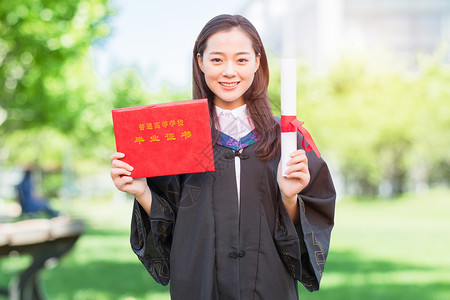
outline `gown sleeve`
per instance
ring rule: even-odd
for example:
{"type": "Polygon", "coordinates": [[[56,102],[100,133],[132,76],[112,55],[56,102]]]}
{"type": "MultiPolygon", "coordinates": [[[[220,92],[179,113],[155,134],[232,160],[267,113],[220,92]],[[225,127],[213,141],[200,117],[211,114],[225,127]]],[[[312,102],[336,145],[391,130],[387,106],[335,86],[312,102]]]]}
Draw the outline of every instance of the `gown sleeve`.
{"type": "MultiPolygon", "coordinates": [[[[318,158],[313,152],[307,152],[308,164],[310,175],[310,182],[306,188],[297,195],[298,201],[300,219],[295,227],[280,197],[278,201],[277,225],[275,231],[275,240],[280,256],[292,277],[299,281],[304,285],[306,289],[312,292],[318,290],[329,248],[331,232],[334,225],[334,218],[336,194],[329,170],[325,162],[322,158],[318,158]]],[[[301,134],[297,140],[301,141],[301,134]]]]}
{"type": "Polygon", "coordinates": [[[150,217],[135,199],[131,223],[131,230],[130,241],[132,249],[154,280],[163,285],[167,285],[170,280],[170,252],[172,241],[173,232],[180,192],[180,180],[179,176],[165,176],[161,177],[147,178],[147,184],[149,185],[152,195],[151,213],[150,217]]]}

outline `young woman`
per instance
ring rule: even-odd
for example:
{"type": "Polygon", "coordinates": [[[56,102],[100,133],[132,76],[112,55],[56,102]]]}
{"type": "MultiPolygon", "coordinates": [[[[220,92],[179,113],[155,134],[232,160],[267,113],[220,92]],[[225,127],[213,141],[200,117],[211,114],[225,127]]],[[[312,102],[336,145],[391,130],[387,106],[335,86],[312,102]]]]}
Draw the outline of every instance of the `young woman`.
{"type": "Polygon", "coordinates": [[[326,164],[313,153],[305,153],[300,144],[289,162],[288,177],[280,176],[280,126],[272,113],[267,91],[269,76],[266,54],[259,35],[251,23],[242,16],[220,15],[208,22],[198,36],[193,53],[193,95],[195,99],[208,98],[212,129],[215,172],[188,174],[142,179],[129,178],[132,167],[120,160],[126,155],[118,152],[111,156],[112,165],[111,176],[118,189],[133,194],[136,198],[131,228],[131,247],[153,278],[165,286],[170,282],[171,299],[298,299],[297,279],[310,291],[318,289],[328,251],[330,235],[334,222],[335,190],[326,164]]]}

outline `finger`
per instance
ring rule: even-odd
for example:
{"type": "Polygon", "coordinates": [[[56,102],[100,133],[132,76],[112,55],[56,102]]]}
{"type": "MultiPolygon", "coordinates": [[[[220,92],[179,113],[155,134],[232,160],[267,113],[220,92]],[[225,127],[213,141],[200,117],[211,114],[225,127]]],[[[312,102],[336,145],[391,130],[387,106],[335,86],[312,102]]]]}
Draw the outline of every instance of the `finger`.
{"type": "Polygon", "coordinates": [[[306,164],[301,163],[289,167],[286,171],[286,175],[287,175],[289,179],[290,176],[295,177],[295,175],[293,174],[299,173],[306,174],[304,175],[310,176],[309,170],[306,164]]]}
{"type": "Polygon", "coordinates": [[[307,158],[306,153],[302,148],[291,153],[291,158],[288,162],[288,166],[290,161],[290,164],[293,164],[302,161],[306,161],[307,163],[307,158]]]}
{"type": "Polygon", "coordinates": [[[125,157],[125,154],[120,152],[115,152],[117,153],[113,153],[110,157],[110,161],[112,162],[113,160],[120,159],[125,157]]]}
{"type": "Polygon", "coordinates": [[[288,164],[288,168],[286,170],[286,174],[288,174],[294,172],[305,172],[309,173],[309,171],[308,164],[304,161],[299,162],[294,164],[288,164]]]}
{"type": "Polygon", "coordinates": [[[289,162],[285,163],[289,166],[290,166],[302,163],[306,165],[308,164],[308,161],[306,157],[307,156],[301,155],[294,157],[287,161],[289,162]]]}
{"type": "Polygon", "coordinates": [[[296,150],[289,155],[292,157],[294,157],[299,155],[304,154],[306,155],[306,151],[303,149],[298,149],[296,150]]]}
{"type": "Polygon", "coordinates": [[[303,163],[307,164],[308,163],[308,159],[307,158],[306,153],[299,153],[288,160],[287,165],[291,165],[303,162],[303,163]]]}
{"type": "Polygon", "coordinates": [[[309,174],[309,170],[306,164],[302,163],[300,163],[288,167],[286,171],[287,176],[288,175],[292,173],[299,172],[306,173],[304,174],[309,174]]]}
{"type": "Polygon", "coordinates": [[[309,183],[310,179],[310,175],[302,172],[293,172],[287,176],[287,179],[294,179],[299,180],[301,184],[305,186],[309,183]]]}
{"type": "Polygon", "coordinates": [[[112,167],[115,168],[120,168],[127,169],[125,170],[132,172],[134,168],[132,166],[125,162],[121,160],[116,159],[112,161],[112,167]]]}
{"type": "Polygon", "coordinates": [[[131,172],[123,168],[112,168],[111,171],[111,177],[113,177],[113,179],[117,177],[120,177],[127,176],[131,175],[131,172]]]}
{"type": "Polygon", "coordinates": [[[125,192],[128,192],[128,188],[133,182],[133,178],[128,176],[122,176],[124,177],[120,177],[113,181],[115,185],[117,188],[118,189],[125,192]]]}
{"type": "Polygon", "coordinates": [[[128,185],[132,183],[133,182],[133,178],[129,176],[124,176],[122,177],[121,178],[122,182],[126,185],[128,185]]]}
{"type": "Polygon", "coordinates": [[[300,170],[295,169],[291,169],[286,171],[286,177],[289,178],[293,178],[298,177],[297,175],[301,173],[301,174],[305,174],[306,176],[310,176],[309,171],[304,169],[300,170]]]}

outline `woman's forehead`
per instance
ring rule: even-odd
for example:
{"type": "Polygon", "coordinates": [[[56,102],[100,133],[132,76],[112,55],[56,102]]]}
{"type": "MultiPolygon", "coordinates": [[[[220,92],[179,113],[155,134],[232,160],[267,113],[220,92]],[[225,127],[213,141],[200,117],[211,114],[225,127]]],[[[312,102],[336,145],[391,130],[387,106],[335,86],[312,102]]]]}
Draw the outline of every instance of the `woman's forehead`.
{"type": "Polygon", "coordinates": [[[249,37],[245,32],[238,28],[234,28],[227,31],[220,31],[210,36],[207,41],[206,46],[205,52],[212,54],[222,54],[226,52],[229,52],[245,54],[254,54],[253,44],[251,39],[249,37]]]}

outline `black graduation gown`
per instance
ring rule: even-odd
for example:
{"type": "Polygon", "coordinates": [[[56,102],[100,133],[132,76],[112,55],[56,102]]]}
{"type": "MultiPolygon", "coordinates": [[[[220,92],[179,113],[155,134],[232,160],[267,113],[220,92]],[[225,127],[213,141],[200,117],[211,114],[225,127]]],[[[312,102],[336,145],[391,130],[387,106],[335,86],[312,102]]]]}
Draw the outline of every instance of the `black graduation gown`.
{"type": "MultiPolygon", "coordinates": [[[[277,182],[277,168],[280,159],[279,155],[268,161],[262,161],[254,156],[258,142],[243,149],[241,156],[240,208],[239,213],[236,183],[233,150],[216,144],[213,148],[214,154],[215,172],[200,173],[172,176],[155,177],[146,179],[153,196],[150,218],[135,200],[131,228],[131,247],[153,278],[159,283],[166,285],[170,282],[171,298],[184,300],[239,299],[298,299],[297,279],[310,291],[318,290],[328,252],[331,232],[334,222],[335,191],[326,163],[312,152],[307,153],[311,178],[309,185],[298,195],[300,219],[295,227],[282,202],[277,182]]],[[[301,139],[299,134],[299,149],[301,139]]]]}

